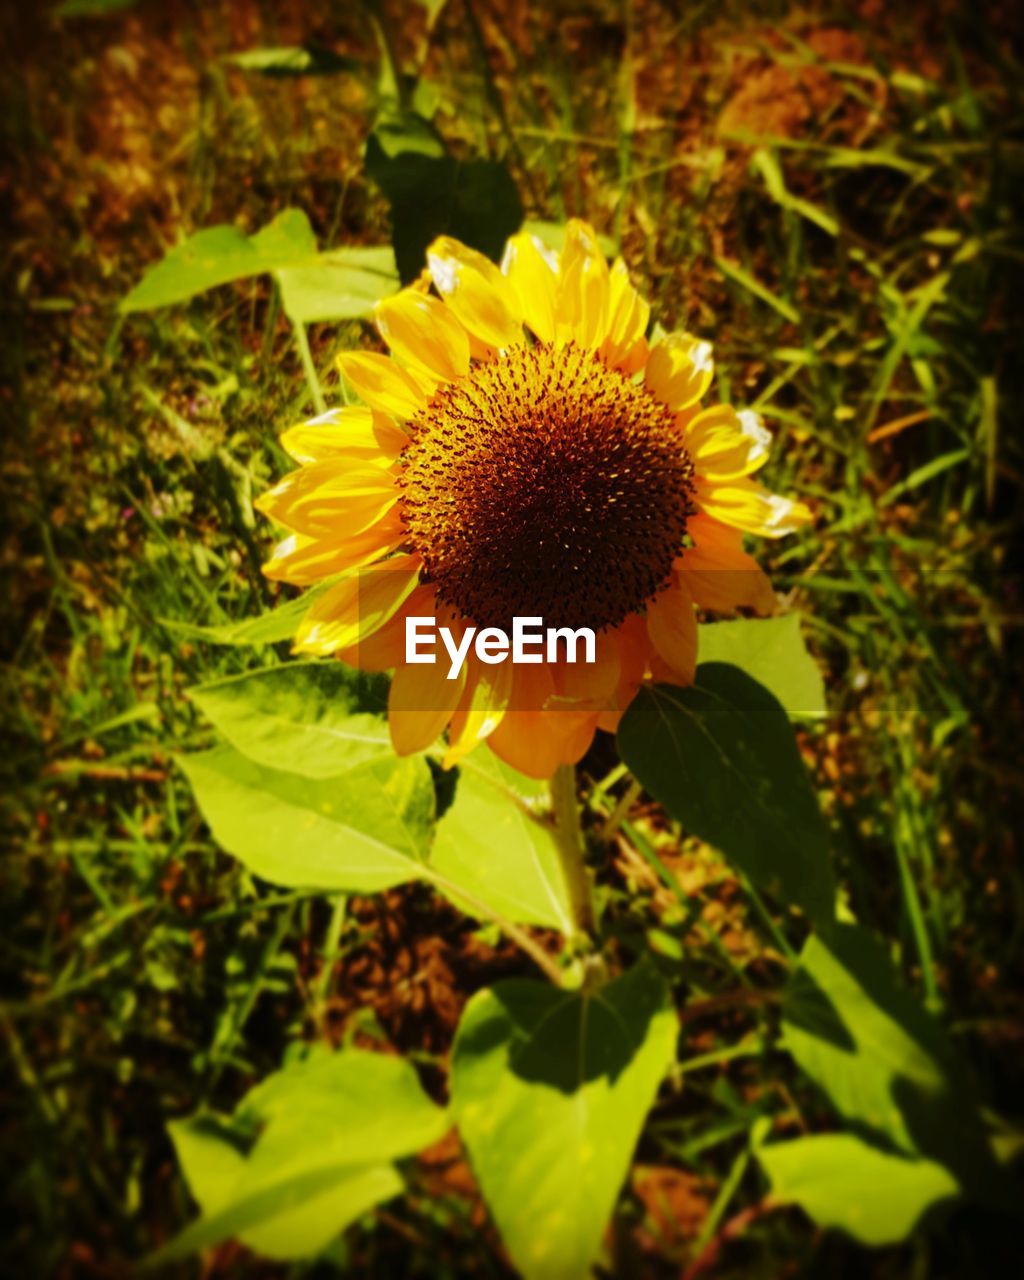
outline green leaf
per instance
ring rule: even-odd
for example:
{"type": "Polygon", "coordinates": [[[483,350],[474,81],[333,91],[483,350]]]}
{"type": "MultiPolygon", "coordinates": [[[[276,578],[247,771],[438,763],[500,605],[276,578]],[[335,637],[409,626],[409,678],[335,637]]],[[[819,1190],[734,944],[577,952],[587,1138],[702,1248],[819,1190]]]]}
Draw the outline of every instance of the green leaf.
{"type": "Polygon", "coordinates": [[[782,208],[798,214],[816,225],[832,237],[839,236],[839,224],[832,216],[809,201],[795,195],[786,187],[781,167],[775,153],[759,147],[750,159],[751,167],[761,175],[769,194],[782,208]]]}
{"type": "Polygon", "coordinates": [[[289,209],[280,214],[254,236],[248,236],[231,225],[222,225],[199,231],[167,253],[163,259],[148,270],[142,279],[121,302],[119,310],[124,313],[154,309],[185,300],[212,287],[297,263],[316,256],[316,242],[307,217],[301,210],[289,209]]]}
{"type": "Polygon", "coordinates": [[[415,154],[434,159],[444,158],[446,150],[442,137],[428,119],[414,111],[403,110],[391,102],[385,104],[371,134],[368,155],[373,154],[373,164],[382,166],[380,176],[376,173],[368,174],[380,185],[388,184],[385,193],[390,199],[389,190],[396,190],[401,178],[395,164],[415,154]]]}
{"type": "MultiPolygon", "coordinates": [[[[263,1165],[256,1158],[245,1182],[255,1182],[258,1189],[245,1195],[233,1212],[260,1213],[255,1222],[239,1236],[244,1244],[258,1253],[276,1260],[315,1257],[354,1221],[379,1204],[402,1193],[405,1185],[393,1165],[326,1164],[307,1173],[295,1172],[285,1179],[274,1165],[263,1165]]],[[[299,1135],[306,1151],[316,1150],[316,1132],[307,1131],[299,1135]]],[[[225,1220],[230,1220],[231,1213],[221,1216],[220,1239],[225,1220]]]]}
{"type": "Polygon", "coordinates": [[[273,273],[281,290],[284,309],[294,324],[351,319],[368,315],[377,301],[395,292],[399,286],[393,250],[387,246],[352,246],[320,253],[306,214],[299,210],[286,210],[251,238],[229,224],[198,231],[152,267],[119,305],[123,313],[148,310],[181,302],[215,286],[262,273],[273,273]]]}
{"type": "Polygon", "coordinates": [[[337,579],[333,578],[323,583],[318,583],[296,597],[257,617],[213,626],[201,626],[176,619],[158,619],[162,625],[196,639],[219,645],[244,646],[259,646],[287,641],[294,636],[302,619],[315,601],[337,579]]]}
{"type": "Polygon", "coordinates": [[[377,302],[399,290],[399,282],[393,249],[387,246],[345,248],[320,254],[307,264],[279,269],[275,274],[281,290],[284,309],[292,322],[301,323],[355,319],[369,314],[377,302]]]}
{"type": "MultiPolygon", "coordinates": [[[[574,932],[572,913],[551,829],[529,813],[530,806],[546,797],[545,784],[523,777],[489,752],[477,752],[461,765],[454,802],[438,823],[430,866],[472,894],[508,920],[560,930],[568,936],[574,932]]],[[[474,907],[455,893],[448,894],[463,911],[474,914],[474,907]]]]}
{"type": "Polygon", "coordinates": [[[860,927],[843,924],[835,926],[826,937],[810,936],[787,988],[783,1018],[784,1044],[804,1071],[827,1093],[840,1115],[849,1121],[859,1123],[911,1155],[920,1151],[895,1096],[899,1083],[936,1098],[947,1090],[946,1076],[938,1058],[949,1056],[939,1029],[910,995],[898,987],[886,956],[860,927]]]}
{"type": "Polygon", "coordinates": [[[247,1163],[244,1148],[230,1122],[216,1115],[201,1112],[189,1117],[169,1122],[167,1128],[190,1191],[205,1216],[213,1215],[230,1203],[232,1190],[247,1163]]]}
{"type": "Polygon", "coordinates": [[[147,1261],[147,1268],[158,1267],[235,1236],[250,1248],[269,1257],[282,1260],[315,1256],[364,1212],[402,1192],[403,1182],[392,1165],[367,1166],[338,1163],[327,1164],[244,1191],[237,1185],[225,1207],[193,1223],[147,1261]]]}
{"type": "Polygon", "coordinates": [[[885,950],[857,924],[835,924],[825,936],[811,936],[788,986],[783,1011],[784,1044],[803,1070],[825,1092],[845,1121],[905,1154],[936,1159],[953,1171],[964,1189],[992,1205],[1009,1207],[1020,1195],[992,1158],[971,1082],[940,1026],[902,986],[885,950]]]}
{"type": "Polygon", "coordinates": [[[413,0],[417,5],[425,11],[425,14],[428,32],[432,30],[441,12],[448,0],[413,0]]]}
{"type": "Polygon", "coordinates": [[[335,1054],[321,1048],[264,1079],[245,1098],[236,1113],[243,1123],[257,1122],[269,1126],[259,1142],[266,1151],[299,1128],[319,1132],[317,1144],[326,1151],[335,1142],[338,1148],[336,1154],[351,1162],[378,1163],[411,1155],[438,1140],[451,1125],[446,1113],[425,1095],[413,1066],[401,1057],[353,1049],[335,1054]]]}
{"type": "Polygon", "coordinates": [[[829,856],[829,836],[784,710],[774,695],[736,667],[712,662],[699,666],[695,685],[685,688],[663,685],[640,689],[624,716],[617,737],[622,758],[645,788],[690,832],[718,848],[758,885],[778,893],[821,925],[831,920],[836,891],[829,856]]]}
{"type": "Polygon", "coordinates": [[[716,256],[714,261],[719,270],[727,277],[754,296],[768,305],[793,324],[799,324],[800,313],[787,301],[779,297],[762,284],[749,272],[739,264],[716,256]]]}
{"type": "Polygon", "coordinates": [[[799,613],[791,613],[765,619],[743,619],[699,625],[698,653],[702,662],[728,663],[740,668],[774,694],[790,716],[821,718],[826,714],[824,684],[820,670],[808,651],[802,637],[799,613]]]}
{"type": "Polygon", "coordinates": [[[479,159],[461,161],[447,154],[442,140],[427,120],[415,113],[391,108],[382,115],[366,143],[366,173],[380,188],[391,206],[392,236],[399,273],[403,283],[415,279],[426,264],[426,248],[438,235],[449,234],[497,261],[508,237],[521,226],[523,211],[516,186],[506,167],[498,161],[479,159]]]}
{"type": "Polygon", "coordinates": [[[203,1114],[169,1125],[182,1170],[204,1214],[148,1263],[161,1264],[234,1236],[256,1251],[277,1260],[316,1255],[361,1213],[402,1190],[402,1183],[390,1161],[410,1155],[437,1141],[451,1124],[446,1113],[424,1094],[412,1066],[399,1058],[353,1050],[338,1054],[317,1049],[306,1059],[277,1072],[248,1094],[231,1123],[203,1114]],[[248,1155],[244,1154],[245,1136],[259,1126],[260,1134],[248,1155]]]}
{"type": "Polygon", "coordinates": [[[888,506],[906,493],[933,479],[953,467],[972,459],[972,449],[960,448],[948,452],[932,459],[915,470],[903,480],[889,487],[879,501],[879,506],[888,506]]]}
{"type": "Polygon", "coordinates": [[[420,877],[434,817],[434,791],[428,767],[422,759],[367,761],[338,776],[318,780],[261,766],[227,745],[202,753],[178,758],[216,840],[258,877],[285,887],[371,893],[420,877]]]}
{"type": "Polygon", "coordinates": [[[665,985],[651,964],[645,963],[596,992],[571,992],[524,980],[508,980],[473,997],[462,1018],[453,1049],[451,1095],[457,1123],[485,1198],[516,1266],[527,1280],[580,1280],[589,1277],[646,1115],[674,1055],[678,1024],[665,985]]]}
{"type": "Polygon", "coordinates": [[[369,762],[394,762],[386,719],[386,681],[355,671],[336,661],[288,663],[212,682],[189,690],[189,696],[236,749],[260,765],[315,779],[327,779],[369,762]]]}
{"type": "Polygon", "coordinates": [[[909,1235],[928,1208],[959,1193],[958,1181],[940,1164],[927,1160],[918,1160],[884,1152],[851,1134],[832,1134],[804,1138],[760,1148],[756,1154],[772,1184],[772,1201],[798,1204],[821,1227],[842,1229],[865,1245],[878,1246],[898,1243],[909,1235]]]}
{"type": "Polygon", "coordinates": [[[286,77],[336,74],[341,72],[360,73],[365,69],[358,59],[337,54],[325,47],[311,43],[301,46],[286,46],[266,47],[249,50],[227,56],[222,61],[248,71],[255,72],[272,77],[286,77]]]}

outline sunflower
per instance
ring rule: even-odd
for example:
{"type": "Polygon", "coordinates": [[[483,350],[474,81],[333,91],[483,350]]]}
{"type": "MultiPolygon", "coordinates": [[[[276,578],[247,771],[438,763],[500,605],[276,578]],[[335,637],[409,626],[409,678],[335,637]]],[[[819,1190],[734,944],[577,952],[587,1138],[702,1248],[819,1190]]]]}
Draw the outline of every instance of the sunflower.
{"type": "Polygon", "coordinates": [[[694,679],[697,643],[696,610],[771,612],[775,599],[767,579],[742,546],[743,533],[784,536],[809,518],[806,506],[769,492],[751,477],[768,457],[770,437],[757,415],[722,404],[701,408],[714,376],[711,346],[684,332],[648,341],[649,306],[632,286],[622,260],[609,266],[590,225],[572,221],[559,257],[526,232],[509,240],[501,266],[447,236],[432,243],[421,279],[376,306],[376,326],[392,355],[349,351],[338,358],[339,370],[364,404],[338,408],[285,432],[281,444],[300,467],[260,499],[258,509],[291,531],[265,567],[268,577],[306,585],[342,575],[315,598],[296,635],[297,652],[339,658],[365,670],[394,670],[388,706],[391,737],[400,756],[423,750],[448,730],[447,766],[484,741],[507,763],[536,778],[581,758],[598,728],[612,730],[643,680],[686,684],[694,679]],[[472,650],[457,679],[448,679],[448,666],[405,663],[405,619],[430,615],[456,635],[467,626],[507,628],[515,615],[597,633],[595,663],[486,664],[472,650]]]}

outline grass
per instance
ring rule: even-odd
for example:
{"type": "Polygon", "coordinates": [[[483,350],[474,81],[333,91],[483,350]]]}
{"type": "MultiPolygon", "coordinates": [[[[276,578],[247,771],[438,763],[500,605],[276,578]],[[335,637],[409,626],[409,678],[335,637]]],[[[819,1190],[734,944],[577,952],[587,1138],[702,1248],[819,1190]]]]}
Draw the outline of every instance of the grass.
{"type": "MultiPolygon", "coordinates": [[[[13,1204],[6,1259],[17,1275],[119,1275],[188,1220],[190,1207],[163,1124],[205,1103],[226,1108],[303,1038],[375,1038],[437,1062],[465,997],[517,962],[416,889],[347,904],[258,885],[211,843],[172,757],[208,737],[185,689],[287,653],[209,644],[185,626],[227,626],[279,599],[258,570],[270,541],[249,500],[285,467],[275,433],[313,408],[294,341],[264,280],[219,289],[190,305],[119,322],[115,304],[169,242],[202,224],[241,220],[252,229],[288,205],[307,211],[323,245],[385,241],[387,207],[362,176],[361,146],[372,119],[377,56],[373,30],[353,7],[143,5],[102,18],[3,17],[20,74],[5,79],[8,186],[16,202],[5,295],[5,594],[3,1021],[9,1068],[2,1153],[13,1204]],[[274,80],[228,67],[226,53],[314,38],[355,58],[356,75],[274,80]]],[[[1021,375],[1012,333],[1021,320],[1024,113],[1009,33],[950,7],[916,6],[873,21],[824,5],[797,16],[776,5],[585,4],[568,9],[452,0],[431,39],[419,10],[398,26],[400,64],[421,67],[438,126],[455,147],[508,159],[530,217],[588,216],[620,246],[666,328],[686,326],[714,341],[726,397],[757,406],[777,435],[772,485],[815,504],[815,530],[761,550],[779,591],[798,609],[827,676],[830,719],[802,732],[802,748],[829,814],[850,907],[889,942],[912,986],[949,1020],[999,1114],[1019,1119],[1023,885],[1013,848],[1013,804],[1020,794],[1019,525],[1021,375]]],[[[1004,1230],[976,1210],[955,1213],[938,1233],[871,1256],[789,1214],[756,1215],[764,1189],[747,1155],[752,1124],[767,1116],[780,1131],[804,1129],[827,1113],[777,1053],[773,1002],[714,1003],[725,992],[776,988],[800,930],[639,799],[633,802],[601,881],[609,917],[627,954],[651,936],[689,1002],[710,1002],[686,1027],[685,1069],[658,1109],[637,1160],[658,1172],[670,1212],[635,1176],[616,1221],[612,1248],[620,1275],[675,1275],[722,1250],[714,1275],[986,1276],[1010,1254],[1004,1230]]],[[[411,1197],[363,1222],[335,1252],[334,1269],[352,1274],[508,1275],[457,1151],[415,1171],[411,1197]]],[[[313,328],[310,354],[331,397],[332,354],[366,338],[353,326],[313,328]]],[[[285,1275],[225,1246],[204,1275],[285,1275]]],[[[606,742],[582,766],[598,780],[616,764],[606,742]]],[[[589,822],[594,831],[628,786],[617,778],[589,822]]]]}

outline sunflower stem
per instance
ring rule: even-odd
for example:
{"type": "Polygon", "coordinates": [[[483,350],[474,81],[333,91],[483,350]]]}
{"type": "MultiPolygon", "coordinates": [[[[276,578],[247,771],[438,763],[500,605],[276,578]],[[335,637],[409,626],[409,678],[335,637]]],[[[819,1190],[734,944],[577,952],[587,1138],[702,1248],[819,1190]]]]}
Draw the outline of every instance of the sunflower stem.
{"type": "Polygon", "coordinates": [[[591,882],[584,860],[584,848],[576,789],[575,769],[570,765],[560,765],[552,777],[549,785],[554,819],[557,850],[574,925],[580,932],[590,933],[595,925],[591,882]]]}
{"type": "Polygon", "coordinates": [[[313,360],[304,323],[300,321],[293,321],[293,328],[294,337],[317,416],[323,414],[326,409],[326,403],[313,360]]]}

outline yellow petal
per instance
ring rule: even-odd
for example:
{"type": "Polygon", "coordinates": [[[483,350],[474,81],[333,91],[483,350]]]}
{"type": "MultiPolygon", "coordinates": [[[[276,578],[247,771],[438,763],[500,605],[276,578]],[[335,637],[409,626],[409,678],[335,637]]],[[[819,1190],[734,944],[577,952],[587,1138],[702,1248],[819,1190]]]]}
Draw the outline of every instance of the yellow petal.
{"type": "Polygon", "coordinates": [[[418,554],[396,556],[378,565],[352,573],[317,600],[303,619],[295,638],[294,651],[324,656],[348,648],[378,631],[396,614],[418,584],[421,562],[418,554]]]}
{"type": "Polygon", "coordinates": [[[550,704],[556,693],[554,666],[545,661],[538,664],[524,664],[514,667],[512,674],[512,687],[509,700],[509,711],[524,712],[534,712],[543,710],[550,704]]]}
{"type": "Polygon", "coordinates": [[[757,470],[767,461],[772,443],[771,433],[765,428],[759,415],[749,410],[738,412],[728,405],[719,405],[699,413],[687,424],[685,438],[686,448],[694,462],[698,474],[714,480],[728,480],[742,478],[757,470]]]}
{"type": "Polygon", "coordinates": [[[683,684],[692,683],[696,669],[697,647],[697,626],[693,602],[686,588],[674,577],[672,584],[649,602],[647,608],[647,631],[655,652],[683,684]]]}
{"type": "Polygon", "coordinates": [[[629,374],[644,365],[647,353],[645,335],[650,313],[650,306],[632,286],[624,261],[619,257],[613,265],[609,276],[608,332],[603,351],[606,360],[612,367],[634,366],[628,369],[629,374]]]}
{"type": "Polygon", "coordinates": [[[399,495],[392,473],[383,466],[364,461],[354,464],[344,458],[332,458],[302,467],[291,473],[254,503],[256,509],[288,528],[312,537],[338,538],[363,532],[376,522],[397,502],[399,495]]]}
{"type": "Polygon", "coordinates": [[[743,564],[729,568],[721,567],[684,566],[679,570],[682,581],[699,607],[712,612],[731,613],[741,608],[751,609],[763,617],[775,612],[776,600],[769,578],[749,555],[743,554],[743,564]]]}
{"type": "Polygon", "coordinates": [[[435,240],[427,249],[427,261],[435,287],[452,313],[469,333],[488,346],[502,349],[522,340],[522,320],[518,297],[509,282],[494,263],[480,253],[446,235],[435,240]]]}
{"type": "Polygon", "coordinates": [[[368,446],[377,447],[372,432],[372,410],[361,407],[347,408],[333,408],[324,413],[286,430],[280,437],[281,446],[298,464],[307,464],[346,454],[353,449],[358,450],[368,446]]]}
{"type": "Polygon", "coordinates": [[[609,633],[618,650],[619,676],[617,686],[609,700],[609,706],[621,713],[632,699],[647,670],[650,647],[645,618],[632,613],[616,628],[609,633]]]}
{"type": "Polygon", "coordinates": [[[408,436],[387,417],[361,405],[335,408],[285,431],[280,438],[281,445],[297,463],[306,464],[341,457],[356,459],[394,458],[408,442],[408,436]]]}
{"type": "Polygon", "coordinates": [[[419,584],[411,593],[398,611],[371,635],[362,637],[353,644],[337,651],[337,658],[350,666],[369,671],[381,672],[395,669],[405,661],[405,624],[407,616],[428,616],[436,611],[436,588],[431,584],[419,584]]]}
{"type": "Polygon", "coordinates": [[[776,602],[770,581],[753,558],[742,550],[742,533],[700,514],[689,521],[687,532],[694,539],[694,545],[686,548],[673,564],[699,608],[719,612],[733,612],[738,608],[750,608],[760,614],[774,613],[776,602]]]}
{"type": "Polygon", "coordinates": [[[668,335],[651,348],[646,367],[645,382],[650,392],[675,412],[679,412],[699,402],[710,386],[714,370],[711,345],[686,333],[674,333],[668,335]]]}
{"type": "Polygon", "coordinates": [[[757,482],[749,479],[740,479],[723,484],[698,478],[695,496],[701,509],[715,519],[745,531],[767,537],[781,537],[793,532],[812,519],[812,513],[805,504],[772,493],[757,482]]]}
{"type": "Polygon", "coordinates": [[[447,679],[449,665],[445,655],[435,663],[419,665],[398,664],[389,690],[388,721],[391,740],[397,755],[406,756],[423,750],[433,743],[450,722],[465,687],[466,669],[465,664],[454,679],[447,679]]]}
{"type": "MultiPolygon", "coordinates": [[[[573,712],[562,710],[509,710],[487,740],[488,747],[503,761],[527,776],[539,779],[549,778],[561,764],[574,764],[584,755],[592,740],[598,719],[597,713],[573,712]]],[[[521,699],[517,693],[516,700],[517,706],[521,699]]]]}
{"type": "Polygon", "coordinates": [[[628,378],[645,367],[649,356],[649,347],[646,337],[641,337],[622,355],[616,357],[614,361],[609,362],[628,378]]]}
{"type": "Polygon", "coordinates": [[[597,727],[607,733],[616,734],[618,730],[624,710],[615,709],[603,712],[598,715],[597,727]]]}
{"type": "Polygon", "coordinates": [[[556,306],[556,336],[563,341],[572,341],[585,349],[597,349],[603,344],[608,333],[610,284],[608,266],[593,229],[590,225],[573,218],[567,225],[565,243],[561,257],[556,306]]]}
{"type": "Polygon", "coordinates": [[[559,739],[559,744],[562,757],[560,763],[575,765],[585,755],[591,744],[598,726],[599,714],[595,712],[582,714],[552,711],[547,714],[559,739]]]}
{"type": "Polygon", "coordinates": [[[580,263],[590,260],[603,265],[607,278],[608,272],[607,262],[594,228],[588,223],[580,219],[572,218],[566,223],[565,236],[560,261],[560,273],[563,278],[580,263]]]}
{"type": "Polygon", "coordinates": [[[565,707],[577,710],[603,710],[614,698],[621,672],[621,665],[618,641],[611,632],[601,632],[596,638],[594,663],[590,664],[580,661],[570,664],[562,660],[552,665],[556,697],[551,707],[565,707]]]}
{"type": "Polygon", "coordinates": [[[651,658],[649,675],[651,680],[656,683],[666,683],[685,687],[693,683],[693,679],[684,675],[663,660],[658,653],[654,653],[651,658]]]}
{"type": "Polygon", "coordinates": [[[540,341],[551,344],[555,337],[556,290],[558,259],[539,239],[527,233],[519,233],[508,240],[502,262],[502,270],[515,292],[524,322],[540,341]]]}
{"type": "Polygon", "coordinates": [[[441,381],[436,374],[430,372],[422,365],[413,364],[402,368],[403,370],[418,388],[423,402],[429,402],[435,394],[441,381]]]}
{"type": "Polygon", "coordinates": [[[512,673],[512,686],[508,709],[487,740],[501,759],[528,776],[549,777],[561,762],[557,751],[552,751],[553,743],[551,736],[542,734],[542,710],[555,694],[552,668],[545,664],[517,666],[512,673]]]}
{"type": "Polygon", "coordinates": [[[299,585],[307,585],[371,563],[397,548],[407,537],[397,509],[392,511],[366,531],[353,537],[331,538],[311,538],[301,534],[293,534],[275,547],[271,558],[263,567],[263,574],[270,579],[290,582],[299,585]]]}
{"type": "Polygon", "coordinates": [[[494,732],[507,710],[511,695],[514,669],[510,659],[496,665],[482,664],[472,653],[465,665],[466,685],[460,704],[452,720],[449,738],[449,748],[443,760],[444,768],[450,768],[494,732]]]}
{"type": "Polygon", "coordinates": [[[373,411],[373,433],[381,454],[385,458],[389,461],[394,461],[401,453],[409,443],[410,438],[405,429],[390,417],[378,411],[373,411]]]}
{"type": "Polygon", "coordinates": [[[546,730],[545,713],[533,711],[508,711],[487,741],[490,749],[506,764],[528,777],[544,779],[552,776],[562,762],[559,740],[546,730]]]}
{"type": "Polygon", "coordinates": [[[426,404],[430,397],[429,388],[385,355],[369,352],[347,352],[337,356],[337,367],[365,404],[385,414],[404,420],[415,416],[426,404]]]}
{"type": "Polygon", "coordinates": [[[412,366],[421,368],[436,381],[451,381],[468,373],[470,354],[469,341],[465,330],[452,313],[437,299],[412,289],[407,289],[394,296],[378,302],[375,309],[375,320],[380,333],[396,357],[412,366]]]}
{"type": "Polygon", "coordinates": [[[618,648],[620,673],[617,686],[606,710],[600,713],[598,726],[608,732],[616,732],[622,715],[632,701],[648,669],[651,644],[647,633],[646,618],[631,613],[619,626],[609,633],[618,648]]]}
{"type": "Polygon", "coordinates": [[[711,517],[707,513],[698,512],[687,520],[687,534],[692,541],[705,549],[710,548],[725,553],[742,548],[742,535],[740,531],[711,517]]]}

